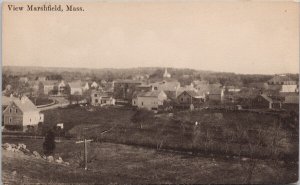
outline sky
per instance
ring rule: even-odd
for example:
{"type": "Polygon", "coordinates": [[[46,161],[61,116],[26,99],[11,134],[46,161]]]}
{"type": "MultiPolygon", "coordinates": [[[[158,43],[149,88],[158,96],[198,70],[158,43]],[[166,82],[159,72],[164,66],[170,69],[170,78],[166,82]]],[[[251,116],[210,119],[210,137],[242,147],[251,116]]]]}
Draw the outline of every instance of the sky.
{"type": "MultiPolygon", "coordinates": [[[[51,12],[9,11],[7,4],[3,4],[3,28],[2,37],[3,65],[18,66],[67,67],[102,68],[158,67],[189,68],[193,69],[252,74],[298,73],[299,69],[299,8],[297,3],[287,2],[221,1],[210,2],[206,1],[190,2],[185,1],[171,2],[130,2],[75,3],[71,5],[83,7],[84,11],[78,12],[51,12]]],[[[14,2],[9,4],[26,7],[27,4],[14,2]]],[[[52,3],[52,5],[61,5],[65,7],[63,3],[52,3]]],[[[36,3],[33,5],[44,5],[36,3]]]]}

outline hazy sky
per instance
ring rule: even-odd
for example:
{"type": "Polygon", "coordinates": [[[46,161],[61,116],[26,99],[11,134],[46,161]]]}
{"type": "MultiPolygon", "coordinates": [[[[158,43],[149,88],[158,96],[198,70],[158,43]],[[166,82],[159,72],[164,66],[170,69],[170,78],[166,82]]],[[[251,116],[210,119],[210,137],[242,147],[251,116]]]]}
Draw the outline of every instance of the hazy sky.
{"type": "Polygon", "coordinates": [[[242,73],[283,73],[290,72],[295,73],[299,71],[299,8],[297,3],[279,2],[271,2],[267,3],[243,1],[237,2],[207,2],[143,3],[134,2],[126,3],[108,3],[72,4],[76,6],[82,6],[85,11],[81,12],[16,12],[8,11],[7,3],[3,5],[3,65],[30,66],[72,67],[104,68],[153,67],[182,67],[196,69],[242,73]]]}

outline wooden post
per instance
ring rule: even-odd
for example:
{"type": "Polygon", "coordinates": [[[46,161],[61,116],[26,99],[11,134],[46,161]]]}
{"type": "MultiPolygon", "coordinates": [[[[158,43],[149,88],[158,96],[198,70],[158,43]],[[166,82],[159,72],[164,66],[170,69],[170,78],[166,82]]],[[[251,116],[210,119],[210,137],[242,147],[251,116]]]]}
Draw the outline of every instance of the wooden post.
{"type": "Polygon", "coordinates": [[[84,156],[85,160],[84,158],[85,162],[85,170],[87,170],[87,141],[85,137],[84,142],[84,156]]]}
{"type": "Polygon", "coordinates": [[[93,140],[87,140],[85,137],[83,141],[76,141],[76,144],[83,143],[84,145],[84,161],[85,165],[84,163],[84,169],[87,170],[88,169],[87,166],[87,159],[88,155],[87,146],[87,142],[91,142],[93,140]]]}

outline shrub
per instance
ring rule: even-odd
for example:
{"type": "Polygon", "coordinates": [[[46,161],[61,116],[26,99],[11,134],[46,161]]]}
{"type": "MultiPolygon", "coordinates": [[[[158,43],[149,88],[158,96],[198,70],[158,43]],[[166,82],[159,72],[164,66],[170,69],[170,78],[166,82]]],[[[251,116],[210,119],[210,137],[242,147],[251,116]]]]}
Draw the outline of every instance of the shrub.
{"type": "Polygon", "coordinates": [[[53,153],[55,149],[55,133],[51,130],[49,130],[46,135],[45,140],[43,144],[43,148],[44,152],[45,155],[49,155],[53,153]]]}

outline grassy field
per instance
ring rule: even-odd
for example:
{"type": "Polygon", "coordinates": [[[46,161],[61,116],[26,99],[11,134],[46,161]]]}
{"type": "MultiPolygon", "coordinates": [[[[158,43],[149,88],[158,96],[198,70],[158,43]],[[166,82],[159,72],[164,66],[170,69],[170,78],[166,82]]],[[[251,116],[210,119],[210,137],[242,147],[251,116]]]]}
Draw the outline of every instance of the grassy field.
{"type": "Polygon", "coordinates": [[[39,97],[37,98],[31,98],[31,100],[36,106],[49,104],[53,102],[53,100],[52,100],[47,97],[39,97]]]}
{"type": "MultiPolygon", "coordinates": [[[[88,171],[84,171],[80,166],[81,159],[80,154],[83,148],[82,144],[77,144],[73,141],[65,141],[61,143],[58,143],[55,151],[56,155],[62,156],[63,160],[70,162],[70,166],[63,166],[46,162],[32,157],[6,151],[3,151],[2,166],[3,177],[2,178],[3,182],[8,184],[35,183],[70,183],[89,184],[93,183],[102,184],[147,184],[178,183],[199,184],[220,183],[237,184],[246,183],[283,184],[297,181],[297,166],[288,164],[281,162],[276,163],[270,160],[256,160],[254,168],[250,168],[250,160],[226,159],[207,157],[197,157],[189,155],[182,155],[162,152],[158,152],[153,149],[118,144],[106,143],[92,143],[88,145],[89,153],[88,171]],[[17,171],[15,175],[11,175],[13,171],[17,171]]],[[[22,139],[14,139],[4,138],[2,142],[17,143],[25,143],[30,150],[42,151],[42,140],[22,139]]]]}
{"type": "Polygon", "coordinates": [[[97,108],[75,107],[63,109],[54,109],[45,112],[45,127],[61,122],[65,123],[65,129],[69,135],[79,139],[86,135],[86,137],[99,141],[104,141],[116,143],[145,146],[157,149],[167,149],[184,151],[205,154],[211,154],[237,156],[241,156],[261,158],[278,158],[282,160],[298,161],[298,131],[289,126],[297,121],[288,117],[260,114],[245,112],[225,112],[220,110],[216,111],[207,110],[191,112],[187,111],[174,113],[174,115],[164,114],[155,115],[149,112],[139,112],[132,110],[117,108],[97,108]],[[100,133],[110,130],[103,134],[100,133]]]}

